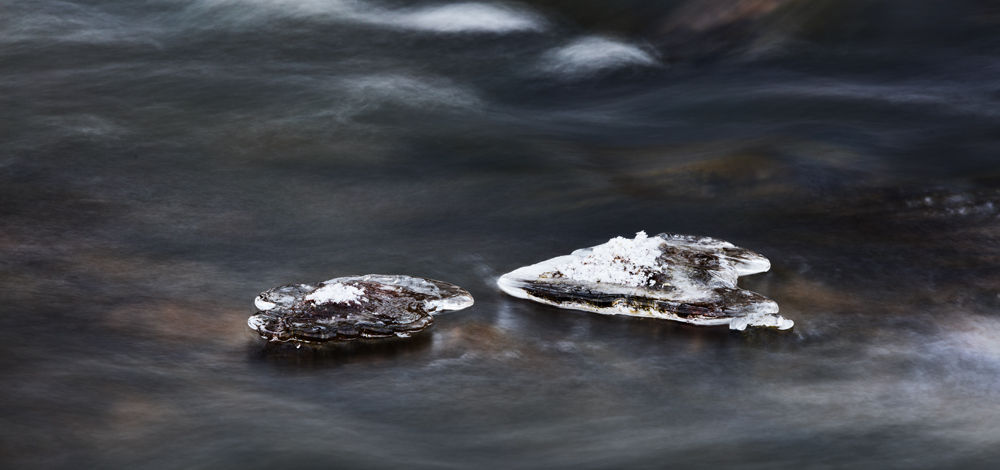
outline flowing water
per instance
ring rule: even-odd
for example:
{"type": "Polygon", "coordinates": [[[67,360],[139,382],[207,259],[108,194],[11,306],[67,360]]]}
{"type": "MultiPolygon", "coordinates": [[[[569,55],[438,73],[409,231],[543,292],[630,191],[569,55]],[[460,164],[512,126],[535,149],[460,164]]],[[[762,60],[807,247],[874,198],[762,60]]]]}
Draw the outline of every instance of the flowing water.
{"type": "Polygon", "coordinates": [[[993,468],[1000,454],[1000,6],[996,1],[934,0],[467,1],[319,0],[0,0],[0,415],[0,466],[26,468],[993,468]],[[503,295],[494,283],[506,271],[639,231],[711,235],[769,257],[772,271],[740,279],[741,286],[774,299],[795,328],[731,330],[557,309],[503,295]],[[319,350],[268,346],[246,328],[256,294],[275,286],[366,273],[403,274],[447,281],[470,290],[477,302],[471,309],[439,315],[426,333],[386,343],[355,343],[319,350]]]}

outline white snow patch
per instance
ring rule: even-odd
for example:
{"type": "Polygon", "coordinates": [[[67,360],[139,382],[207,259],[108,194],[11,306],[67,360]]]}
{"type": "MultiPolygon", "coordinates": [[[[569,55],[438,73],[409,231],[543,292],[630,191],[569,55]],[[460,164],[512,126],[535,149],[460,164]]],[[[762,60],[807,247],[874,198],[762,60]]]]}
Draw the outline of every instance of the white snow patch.
{"type": "Polygon", "coordinates": [[[602,245],[596,246],[588,256],[574,259],[568,263],[558,266],[557,270],[563,277],[579,281],[616,284],[637,287],[652,286],[655,281],[651,277],[652,272],[658,269],[659,262],[658,258],[662,253],[660,246],[664,244],[664,240],[657,237],[649,238],[643,230],[636,234],[635,240],[617,237],[602,245]]]}
{"type": "Polygon", "coordinates": [[[585,75],[608,69],[613,69],[628,66],[656,66],[660,63],[649,53],[636,45],[613,39],[597,36],[590,36],[579,39],[546,54],[543,67],[546,71],[568,75],[585,75]]]}
{"type": "Polygon", "coordinates": [[[335,303],[360,303],[363,299],[364,291],[358,287],[337,283],[331,283],[321,287],[306,296],[304,300],[312,301],[316,304],[335,303]]]}

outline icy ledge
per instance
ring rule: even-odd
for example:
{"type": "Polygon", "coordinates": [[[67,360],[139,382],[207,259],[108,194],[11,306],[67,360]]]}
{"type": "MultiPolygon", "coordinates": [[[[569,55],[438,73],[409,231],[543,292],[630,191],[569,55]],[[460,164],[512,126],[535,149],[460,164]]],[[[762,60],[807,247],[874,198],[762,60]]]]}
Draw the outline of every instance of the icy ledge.
{"type": "Polygon", "coordinates": [[[606,314],[620,314],[673,320],[700,325],[729,325],[730,329],[743,330],[749,326],[774,327],[783,330],[792,328],[793,322],[778,315],[778,304],[759,294],[739,288],[735,285],[739,276],[768,271],[771,262],[759,254],[714,238],[664,233],[651,237],[639,231],[634,239],[617,237],[602,245],[574,251],[571,255],[557,257],[507,273],[498,280],[498,286],[509,295],[563,308],[583,310],[606,314]]]}
{"type": "Polygon", "coordinates": [[[472,305],[474,300],[466,290],[445,282],[407,276],[371,274],[337,278],[315,284],[291,284],[270,289],[260,294],[255,300],[255,305],[262,311],[248,318],[248,326],[270,341],[280,342],[321,343],[365,338],[406,337],[431,325],[433,321],[431,315],[445,311],[461,310],[472,305]]]}

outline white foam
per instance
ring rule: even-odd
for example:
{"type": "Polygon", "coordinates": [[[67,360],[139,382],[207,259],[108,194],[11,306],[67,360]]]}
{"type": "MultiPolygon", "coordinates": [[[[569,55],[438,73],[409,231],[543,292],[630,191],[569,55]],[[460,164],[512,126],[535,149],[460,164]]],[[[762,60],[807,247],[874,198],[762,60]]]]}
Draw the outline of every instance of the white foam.
{"type": "Polygon", "coordinates": [[[547,24],[542,17],[527,9],[476,2],[464,2],[413,8],[392,9],[380,7],[367,2],[343,0],[201,0],[203,6],[212,7],[239,8],[242,21],[246,19],[245,14],[270,16],[279,15],[309,18],[313,20],[354,22],[397,29],[441,33],[501,33],[544,30],[547,24]]]}
{"type": "Polygon", "coordinates": [[[138,23],[123,16],[105,12],[100,6],[81,5],[69,2],[20,2],[27,4],[22,8],[4,9],[0,16],[0,44],[9,44],[25,41],[43,40],[47,43],[59,41],[99,44],[122,43],[143,43],[163,47],[151,37],[162,32],[161,28],[150,22],[138,23]]]}
{"type": "Polygon", "coordinates": [[[337,283],[329,283],[317,289],[305,297],[303,300],[312,301],[316,304],[335,303],[356,303],[360,304],[360,301],[364,300],[364,291],[358,287],[337,283]]]}
{"type": "Polygon", "coordinates": [[[252,15],[268,14],[294,16],[318,16],[347,15],[353,12],[365,9],[366,4],[352,0],[199,0],[195,3],[195,7],[222,8],[239,8],[239,13],[252,15]]]}
{"type": "Polygon", "coordinates": [[[658,60],[648,52],[636,45],[617,40],[599,36],[589,36],[577,40],[547,53],[543,59],[543,69],[553,73],[571,75],[585,75],[605,70],[631,66],[643,66],[650,67],[659,65],[658,60]]]}
{"type": "Polygon", "coordinates": [[[957,114],[973,114],[993,116],[1000,114],[993,103],[981,99],[982,88],[978,84],[968,83],[954,84],[950,83],[940,84],[921,82],[895,83],[888,85],[860,83],[825,79],[789,84],[778,84],[757,90],[761,94],[804,97],[809,98],[826,98],[842,100],[877,101],[886,103],[910,106],[925,106],[952,111],[957,114]]]}
{"type": "Polygon", "coordinates": [[[374,23],[380,23],[401,28],[442,33],[477,32],[497,33],[523,31],[539,31],[544,29],[544,22],[536,15],[526,11],[480,3],[459,3],[415,9],[407,11],[398,11],[370,14],[370,20],[374,23]]]}
{"type": "Polygon", "coordinates": [[[364,108],[373,104],[391,102],[416,107],[438,106],[470,109],[479,107],[482,103],[473,91],[454,84],[443,78],[421,78],[396,74],[351,77],[340,81],[341,86],[355,101],[362,101],[360,108],[364,108]]]}

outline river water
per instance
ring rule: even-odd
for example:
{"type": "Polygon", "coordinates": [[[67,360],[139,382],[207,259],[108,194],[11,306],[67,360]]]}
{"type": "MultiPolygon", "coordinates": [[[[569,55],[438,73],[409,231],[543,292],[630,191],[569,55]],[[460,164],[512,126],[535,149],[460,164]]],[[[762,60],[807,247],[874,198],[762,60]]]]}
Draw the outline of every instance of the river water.
{"type": "Polygon", "coordinates": [[[0,1],[0,437],[1,466],[34,468],[992,468],[1000,454],[1000,7],[995,1],[790,0],[434,2],[371,0],[0,1]],[[716,236],[769,257],[772,271],[741,279],[741,286],[773,298],[796,326],[790,331],[726,329],[562,310],[504,296],[494,283],[506,271],[642,230],[716,236]],[[309,350],[267,346],[245,327],[257,293],[277,285],[369,273],[402,274],[444,280],[470,290],[475,307],[438,316],[429,330],[410,339],[309,350]]]}

